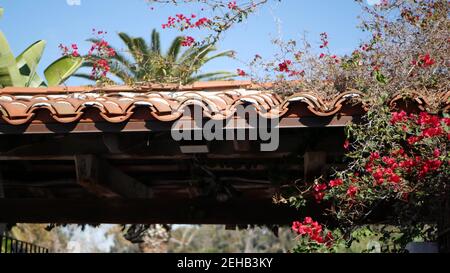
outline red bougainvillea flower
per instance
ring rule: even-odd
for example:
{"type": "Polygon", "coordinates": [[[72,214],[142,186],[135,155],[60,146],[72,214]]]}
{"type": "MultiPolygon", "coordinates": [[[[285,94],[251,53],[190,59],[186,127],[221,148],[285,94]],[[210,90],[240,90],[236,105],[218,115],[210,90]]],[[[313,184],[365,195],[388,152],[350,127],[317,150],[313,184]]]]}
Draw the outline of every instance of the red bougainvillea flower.
{"type": "Polygon", "coordinates": [[[343,145],[343,147],[347,150],[348,150],[350,146],[350,142],[347,138],[347,141],[346,139],[343,145]]]}
{"type": "Polygon", "coordinates": [[[185,36],[181,43],[181,44],[183,47],[187,47],[191,46],[195,43],[195,39],[194,38],[190,36],[185,36]]]}
{"type": "Polygon", "coordinates": [[[283,72],[290,72],[290,66],[292,63],[292,61],[288,60],[283,61],[282,63],[278,64],[278,71],[283,72]]]}
{"type": "Polygon", "coordinates": [[[343,180],[341,179],[334,179],[336,180],[332,180],[329,182],[329,186],[332,188],[338,187],[342,185],[343,185],[343,180]]]}
{"type": "Polygon", "coordinates": [[[402,112],[396,112],[392,113],[391,124],[395,124],[401,122],[403,122],[407,120],[407,113],[404,111],[400,111],[402,112]]]}
{"type": "Polygon", "coordinates": [[[418,117],[417,124],[421,125],[422,126],[436,127],[440,127],[441,123],[441,121],[439,117],[434,115],[431,115],[425,112],[421,112],[418,117]]]}
{"type": "Polygon", "coordinates": [[[327,247],[331,247],[333,243],[334,239],[332,233],[330,232],[325,233],[323,227],[317,221],[313,221],[312,217],[306,217],[303,222],[297,222],[299,221],[294,222],[292,226],[292,230],[301,236],[305,237],[314,242],[319,244],[323,244],[327,246],[327,247]]]}
{"type": "Polygon", "coordinates": [[[194,26],[199,28],[208,24],[209,22],[210,24],[210,20],[208,18],[204,17],[202,18],[201,18],[196,22],[195,22],[194,26]]]}
{"type": "Polygon", "coordinates": [[[370,161],[372,161],[376,160],[380,158],[380,153],[378,152],[374,152],[372,153],[371,153],[370,157],[370,161]]]}
{"type": "Polygon", "coordinates": [[[325,196],[325,193],[323,192],[316,192],[315,194],[314,192],[314,197],[317,203],[321,203],[323,200],[325,196]]]}
{"type": "Polygon", "coordinates": [[[303,224],[297,221],[293,223],[292,228],[293,231],[297,232],[297,233],[302,235],[306,233],[305,232],[303,228],[303,224]]]}
{"type": "Polygon", "coordinates": [[[420,137],[414,136],[412,136],[407,139],[407,140],[410,145],[413,145],[422,140],[422,138],[420,137]]]}
{"type": "Polygon", "coordinates": [[[433,153],[433,156],[437,158],[440,157],[441,153],[440,149],[438,148],[436,148],[433,153]]]}
{"type": "Polygon", "coordinates": [[[450,126],[450,118],[443,118],[442,120],[445,125],[450,126]]]}
{"type": "Polygon", "coordinates": [[[78,45],[76,44],[72,44],[70,47],[70,48],[62,44],[60,44],[59,47],[62,52],[62,55],[65,56],[80,57],[80,55],[78,51],[78,45]]]}
{"type": "Polygon", "coordinates": [[[396,164],[396,162],[395,158],[390,157],[386,156],[385,155],[382,159],[382,160],[386,165],[390,165],[391,166],[395,164],[396,164]]]}
{"type": "Polygon", "coordinates": [[[418,59],[416,61],[415,58],[412,62],[412,65],[416,65],[419,67],[423,68],[427,68],[435,64],[435,60],[432,58],[431,58],[430,54],[427,54],[423,55],[419,55],[418,59]]]}
{"type": "Polygon", "coordinates": [[[170,28],[174,28],[179,27],[181,31],[191,28],[195,28],[196,27],[198,28],[203,27],[210,23],[209,19],[205,17],[199,19],[195,22],[192,21],[197,17],[194,13],[193,15],[187,16],[183,14],[176,14],[175,17],[171,16],[168,17],[167,23],[161,25],[163,29],[170,28]]]}
{"type": "Polygon", "coordinates": [[[401,177],[399,175],[395,174],[391,174],[389,178],[389,181],[393,183],[399,183],[401,181],[401,177]]]}
{"type": "Polygon", "coordinates": [[[422,132],[422,136],[425,138],[430,138],[441,135],[445,132],[441,129],[443,128],[437,127],[439,128],[428,128],[423,130],[422,132]]]}
{"type": "Polygon", "coordinates": [[[327,185],[325,184],[318,184],[314,186],[314,191],[318,192],[323,191],[327,189],[327,185]]]}
{"type": "Polygon", "coordinates": [[[377,168],[373,174],[372,174],[374,178],[378,185],[380,185],[384,183],[384,169],[382,168],[377,168]]]}
{"type": "Polygon", "coordinates": [[[237,74],[240,76],[246,76],[247,74],[244,70],[238,69],[237,70],[237,74]]]}
{"type": "Polygon", "coordinates": [[[324,199],[325,195],[324,191],[327,189],[327,185],[323,183],[321,184],[315,184],[313,188],[314,192],[313,194],[315,199],[317,203],[319,203],[324,199]]]}
{"type": "Polygon", "coordinates": [[[237,9],[237,5],[236,1],[232,1],[228,3],[228,8],[233,10],[236,9],[237,9]]]}
{"type": "Polygon", "coordinates": [[[325,32],[324,32],[320,34],[322,43],[320,46],[320,48],[324,48],[328,46],[329,42],[328,41],[328,34],[325,32]]]}
{"type": "Polygon", "coordinates": [[[421,62],[423,63],[423,67],[427,67],[431,66],[435,64],[435,60],[430,57],[430,54],[427,54],[421,58],[421,62]]]}
{"type": "Polygon", "coordinates": [[[347,195],[351,198],[354,198],[356,194],[357,194],[359,189],[355,186],[350,186],[347,191],[347,195]]]}

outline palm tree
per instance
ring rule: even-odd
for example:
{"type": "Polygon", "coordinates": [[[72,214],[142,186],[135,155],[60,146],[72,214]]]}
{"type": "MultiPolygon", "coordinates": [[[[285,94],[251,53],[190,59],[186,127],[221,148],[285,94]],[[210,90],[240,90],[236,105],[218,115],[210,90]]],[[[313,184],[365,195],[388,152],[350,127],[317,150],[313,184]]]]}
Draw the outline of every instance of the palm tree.
{"type": "MultiPolygon", "coordinates": [[[[116,56],[112,57],[110,73],[125,83],[153,82],[164,83],[172,83],[189,84],[197,81],[224,80],[233,78],[235,74],[225,71],[219,71],[200,74],[198,73],[201,67],[212,60],[222,57],[231,57],[234,51],[226,51],[210,55],[217,50],[212,44],[196,47],[191,47],[181,52],[183,37],[178,37],[174,39],[170,47],[165,54],[161,52],[160,34],[154,29],[151,34],[150,46],[142,37],[132,37],[122,31],[118,35],[125,45],[126,51],[132,57],[132,61],[118,50],[114,49],[116,52],[116,56]]],[[[75,74],[75,76],[92,80],[90,75],[81,73],[75,74]]],[[[93,61],[86,61],[83,66],[93,68],[93,61]]],[[[97,39],[89,39],[88,41],[95,43],[100,41],[97,39]]]]}

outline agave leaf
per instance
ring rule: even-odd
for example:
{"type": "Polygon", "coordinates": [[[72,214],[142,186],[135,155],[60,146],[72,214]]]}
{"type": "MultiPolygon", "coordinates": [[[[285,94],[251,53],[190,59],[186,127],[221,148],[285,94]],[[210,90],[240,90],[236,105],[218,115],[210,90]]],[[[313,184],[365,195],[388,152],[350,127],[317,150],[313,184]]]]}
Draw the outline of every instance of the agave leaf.
{"type": "Polygon", "coordinates": [[[4,35],[0,30],[0,84],[2,87],[11,86],[17,86],[21,87],[25,86],[25,79],[21,75],[16,65],[16,61],[11,51],[8,43],[4,35]]]}
{"type": "Polygon", "coordinates": [[[84,59],[80,57],[65,56],[53,62],[49,67],[45,68],[44,74],[47,81],[48,86],[57,86],[61,84],[71,76],[82,66],[84,59]]]}
{"type": "Polygon", "coordinates": [[[45,81],[44,81],[36,72],[32,78],[31,77],[27,85],[27,87],[35,88],[40,87],[47,87],[47,85],[45,81]]]}
{"type": "Polygon", "coordinates": [[[36,42],[27,48],[24,52],[19,55],[16,59],[17,66],[21,74],[25,80],[25,85],[29,87],[38,87],[43,85],[43,81],[39,82],[40,77],[36,74],[36,70],[38,66],[44,51],[46,45],[46,41],[41,40],[36,42]]]}

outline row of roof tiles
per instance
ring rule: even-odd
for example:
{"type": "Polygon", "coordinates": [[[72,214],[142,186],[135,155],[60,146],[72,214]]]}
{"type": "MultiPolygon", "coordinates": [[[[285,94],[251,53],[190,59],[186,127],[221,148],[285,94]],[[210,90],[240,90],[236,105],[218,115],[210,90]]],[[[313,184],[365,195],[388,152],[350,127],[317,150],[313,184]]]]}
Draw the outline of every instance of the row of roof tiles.
{"type": "MultiPolygon", "coordinates": [[[[185,108],[191,105],[196,105],[202,107],[204,116],[215,119],[225,119],[235,114],[238,105],[253,105],[260,114],[269,118],[293,115],[298,116],[332,116],[338,114],[350,115],[364,111],[363,94],[356,91],[350,91],[326,100],[310,93],[298,93],[284,100],[274,93],[266,91],[258,91],[254,86],[240,82],[232,84],[220,82],[215,85],[211,83],[206,87],[198,87],[196,91],[193,86],[180,88],[176,91],[169,91],[168,87],[157,89],[159,91],[137,90],[126,87],[115,87],[101,90],[88,88],[54,89],[42,89],[10,88],[0,89],[0,116],[2,121],[12,125],[22,125],[38,120],[37,115],[43,111],[49,112],[53,120],[60,123],[73,123],[85,118],[87,113],[92,109],[98,111],[100,117],[109,123],[120,123],[136,117],[133,115],[140,109],[147,109],[153,119],[166,122],[178,120],[183,114],[185,108]],[[225,90],[218,91],[219,87],[225,90]]],[[[427,100],[416,93],[411,100],[415,108],[425,111],[427,100]]],[[[450,108],[450,91],[442,95],[442,110],[447,113],[450,108]]],[[[402,96],[397,96],[392,99],[391,105],[402,104],[406,101],[402,96]]]]}

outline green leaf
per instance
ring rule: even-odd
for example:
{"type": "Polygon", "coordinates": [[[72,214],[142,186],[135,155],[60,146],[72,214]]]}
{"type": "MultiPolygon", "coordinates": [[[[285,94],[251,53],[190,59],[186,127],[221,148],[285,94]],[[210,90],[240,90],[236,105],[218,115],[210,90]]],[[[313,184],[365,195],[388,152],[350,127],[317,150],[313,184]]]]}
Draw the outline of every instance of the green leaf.
{"type": "Polygon", "coordinates": [[[31,76],[29,83],[28,81],[27,87],[35,88],[42,87],[47,87],[47,85],[45,81],[44,81],[36,72],[32,78],[31,76]]]}
{"type": "Polygon", "coordinates": [[[4,9],[5,8],[0,7],[0,19],[3,17],[4,9]]]}
{"type": "Polygon", "coordinates": [[[36,73],[36,70],[38,66],[46,46],[46,41],[41,40],[36,42],[30,46],[22,53],[16,58],[17,67],[25,80],[25,85],[28,87],[37,87],[41,86],[45,84],[36,73]]]}
{"type": "Polygon", "coordinates": [[[155,29],[152,30],[151,39],[151,49],[153,53],[161,54],[160,33],[155,29]]]}
{"type": "Polygon", "coordinates": [[[4,87],[9,86],[17,86],[21,87],[25,86],[25,79],[21,76],[19,71],[16,65],[16,61],[11,51],[8,43],[4,35],[0,30],[0,86],[4,87]]]}
{"type": "Polygon", "coordinates": [[[379,83],[384,84],[388,83],[387,82],[386,78],[380,71],[376,71],[375,73],[376,79],[379,83]]]}
{"type": "Polygon", "coordinates": [[[49,67],[45,68],[44,74],[47,81],[48,86],[57,86],[61,84],[76,72],[80,68],[83,63],[84,59],[80,57],[65,56],[53,62],[49,67]]]}

